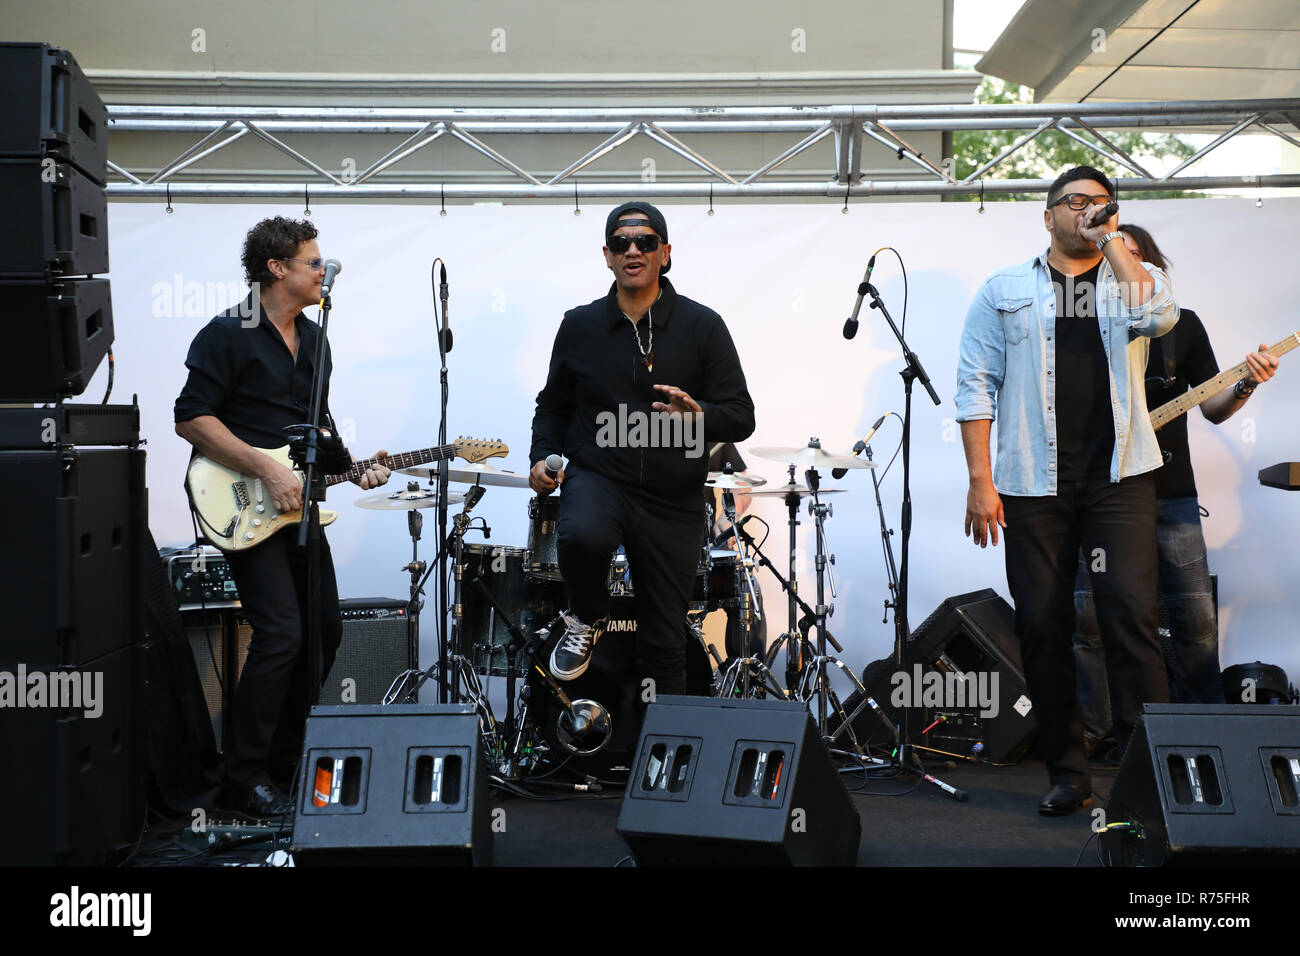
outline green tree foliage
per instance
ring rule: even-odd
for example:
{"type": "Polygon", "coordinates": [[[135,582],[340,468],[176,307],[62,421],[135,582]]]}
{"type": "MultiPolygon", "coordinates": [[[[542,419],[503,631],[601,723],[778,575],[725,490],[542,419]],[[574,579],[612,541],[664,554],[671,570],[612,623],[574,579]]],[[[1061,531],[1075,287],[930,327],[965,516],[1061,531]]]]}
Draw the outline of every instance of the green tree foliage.
{"type": "MultiPolygon", "coordinates": [[[[1052,179],[1065,169],[1079,165],[1092,165],[1112,177],[1134,175],[1131,171],[1111,162],[1100,154],[1055,130],[1049,130],[1007,157],[987,173],[990,179],[1052,179]]],[[[1001,152],[1027,131],[1021,130],[967,131],[953,133],[954,173],[960,180],[1001,152]]],[[[1103,130],[1107,138],[1143,166],[1171,159],[1181,161],[1193,155],[1195,148],[1176,135],[1103,130]]],[[[979,104],[1033,103],[1032,91],[987,75],[975,97],[979,104]]],[[[1042,200],[1042,195],[1025,193],[999,194],[986,194],[986,201],[1042,200]]],[[[1200,195],[1194,192],[1167,190],[1142,193],[1144,198],[1178,198],[1200,195]]],[[[1086,138],[1091,138],[1086,131],[1076,130],[1086,138]]]]}

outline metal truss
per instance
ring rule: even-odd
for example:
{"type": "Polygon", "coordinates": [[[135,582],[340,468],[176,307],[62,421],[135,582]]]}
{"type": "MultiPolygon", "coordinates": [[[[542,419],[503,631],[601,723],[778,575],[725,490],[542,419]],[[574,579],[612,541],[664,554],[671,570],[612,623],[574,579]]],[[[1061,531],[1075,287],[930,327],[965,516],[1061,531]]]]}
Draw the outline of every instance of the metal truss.
{"type": "Polygon", "coordinates": [[[1299,187],[1300,174],[1266,174],[1249,171],[1233,176],[1188,176],[1183,172],[1229,139],[1255,127],[1300,148],[1300,98],[1225,101],[976,105],[557,109],[282,108],[110,106],[111,129],[118,141],[123,133],[192,133],[197,142],[148,173],[135,173],[112,161],[108,196],[114,199],[162,198],[376,200],[532,200],[576,202],[581,198],[842,198],[1044,192],[1050,181],[998,178],[1000,164],[1046,132],[1055,129],[1135,175],[1118,181],[1127,192],[1243,187],[1299,187]],[[963,178],[912,147],[905,135],[960,130],[1026,130],[1012,144],[963,178]],[[1163,175],[1155,175],[1103,134],[1102,130],[1223,131],[1189,159],[1163,175]],[[668,181],[578,181],[578,174],[641,135],[686,161],[695,169],[664,175],[668,181]],[[303,171],[264,172],[264,182],[209,182],[193,170],[180,180],[177,175],[250,135],[291,158],[303,171]],[[492,163],[497,173],[473,171],[474,182],[407,181],[381,175],[438,140],[449,137],[492,163]],[[360,172],[332,172],[285,142],[285,136],[383,135],[401,139],[385,154],[360,172]],[[687,143],[688,137],[706,134],[799,136],[794,144],[752,171],[726,171],[687,143]],[[499,135],[606,137],[557,172],[530,171],[486,142],[499,135]],[[886,181],[864,179],[861,169],[865,141],[879,144],[917,167],[911,178],[886,181]],[[797,155],[808,154],[825,139],[832,148],[822,180],[815,170],[800,169],[792,179],[772,175],[797,155]]]}

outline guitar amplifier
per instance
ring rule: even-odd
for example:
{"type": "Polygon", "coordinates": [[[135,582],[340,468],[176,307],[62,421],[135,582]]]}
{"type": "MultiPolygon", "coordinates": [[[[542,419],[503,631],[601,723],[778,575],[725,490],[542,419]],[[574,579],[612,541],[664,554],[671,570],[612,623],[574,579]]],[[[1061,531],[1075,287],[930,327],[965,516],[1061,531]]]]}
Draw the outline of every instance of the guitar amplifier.
{"type": "Polygon", "coordinates": [[[252,628],[247,619],[236,607],[203,610],[196,607],[182,609],[181,614],[211,722],[215,741],[219,750],[224,750],[228,722],[224,719],[233,701],[234,693],[246,659],[252,635],[252,628]],[[226,679],[233,673],[234,680],[226,679]]]}
{"type": "Polygon", "coordinates": [[[409,649],[408,601],[389,598],[343,599],[340,603],[343,633],[338,652],[320,694],[320,704],[379,704],[397,676],[418,663],[409,649]]]}

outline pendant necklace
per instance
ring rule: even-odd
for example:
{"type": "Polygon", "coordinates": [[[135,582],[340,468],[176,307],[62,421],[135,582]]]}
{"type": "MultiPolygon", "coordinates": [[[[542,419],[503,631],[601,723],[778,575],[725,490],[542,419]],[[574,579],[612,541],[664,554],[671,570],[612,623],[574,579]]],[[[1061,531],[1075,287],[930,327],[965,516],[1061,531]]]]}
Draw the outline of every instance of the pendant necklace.
{"type": "Polygon", "coordinates": [[[653,371],[654,354],[653,347],[653,322],[651,309],[648,309],[646,315],[648,326],[648,339],[646,348],[642,348],[636,321],[625,313],[625,317],[633,324],[634,335],[638,349],[642,357],[642,361],[649,372],[653,371]]]}

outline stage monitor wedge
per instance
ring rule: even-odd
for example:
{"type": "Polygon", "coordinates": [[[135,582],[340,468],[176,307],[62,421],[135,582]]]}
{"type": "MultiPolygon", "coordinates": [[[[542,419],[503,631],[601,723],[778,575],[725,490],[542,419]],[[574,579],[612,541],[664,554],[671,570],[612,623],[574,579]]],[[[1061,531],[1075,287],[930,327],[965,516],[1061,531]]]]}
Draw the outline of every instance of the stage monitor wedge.
{"type": "Polygon", "coordinates": [[[1141,866],[1269,864],[1297,865],[1300,853],[1300,707],[1285,705],[1194,705],[1146,704],[1115,780],[1106,809],[1107,830],[1100,835],[1103,858],[1111,866],[1141,866]]]}
{"type": "Polygon", "coordinates": [[[664,695],[649,705],[617,827],[640,865],[852,866],[857,861],[862,821],[804,704],[796,701],[723,699],[664,695]]]}

